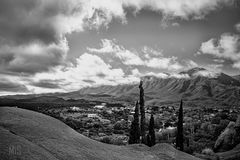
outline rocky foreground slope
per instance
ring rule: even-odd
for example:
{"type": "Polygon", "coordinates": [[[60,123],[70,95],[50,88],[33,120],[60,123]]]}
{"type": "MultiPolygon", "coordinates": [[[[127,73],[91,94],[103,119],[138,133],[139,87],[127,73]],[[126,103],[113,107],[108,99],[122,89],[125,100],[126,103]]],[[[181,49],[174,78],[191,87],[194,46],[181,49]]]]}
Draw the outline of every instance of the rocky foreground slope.
{"type": "Polygon", "coordinates": [[[33,160],[37,159],[40,160],[109,160],[142,160],[140,159],[149,160],[199,160],[199,159],[187,154],[174,149],[173,147],[167,144],[158,144],[151,148],[143,145],[115,146],[102,143],[92,140],[78,133],[60,121],[46,115],[39,113],[23,109],[6,107],[0,107],[0,159],[8,160],[12,159],[33,160]]]}

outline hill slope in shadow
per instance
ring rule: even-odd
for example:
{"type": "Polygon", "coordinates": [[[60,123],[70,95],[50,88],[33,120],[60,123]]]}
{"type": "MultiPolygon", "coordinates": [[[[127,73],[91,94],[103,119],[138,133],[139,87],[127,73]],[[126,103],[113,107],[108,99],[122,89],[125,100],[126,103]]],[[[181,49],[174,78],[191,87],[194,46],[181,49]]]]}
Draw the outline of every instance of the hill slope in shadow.
{"type": "Polygon", "coordinates": [[[102,143],[92,140],[78,133],[60,121],[49,116],[39,113],[23,109],[8,107],[0,107],[0,135],[1,139],[0,144],[0,158],[5,160],[16,159],[33,160],[37,159],[52,160],[103,160],[142,160],[140,159],[149,160],[170,160],[174,159],[181,160],[198,160],[198,158],[176,150],[171,146],[167,144],[159,144],[151,148],[143,145],[116,146],[102,143]]]}

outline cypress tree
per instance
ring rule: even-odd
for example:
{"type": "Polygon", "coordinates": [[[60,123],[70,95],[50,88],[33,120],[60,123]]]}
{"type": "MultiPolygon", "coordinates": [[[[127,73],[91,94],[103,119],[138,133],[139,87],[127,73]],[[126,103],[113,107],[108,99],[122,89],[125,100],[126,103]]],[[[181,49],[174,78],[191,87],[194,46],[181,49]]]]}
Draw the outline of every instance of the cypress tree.
{"type": "Polygon", "coordinates": [[[147,146],[151,147],[151,139],[149,134],[147,134],[147,140],[146,138],[147,144],[147,146]]]}
{"type": "Polygon", "coordinates": [[[144,90],[142,85],[143,83],[143,82],[141,79],[139,87],[140,91],[140,98],[139,96],[140,100],[139,103],[140,107],[141,119],[141,123],[140,127],[141,133],[141,143],[145,143],[144,144],[146,143],[145,136],[145,116],[144,101],[144,90]]]}
{"type": "Polygon", "coordinates": [[[180,149],[182,152],[184,148],[183,141],[184,143],[183,134],[183,103],[181,99],[181,101],[178,115],[177,133],[176,143],[176,147],[180,149]]]}
{"type": "Polygon", "coordinates": [[[129,140],[129,144],[139,143],[140,141],[140,134],[139,119],[139,105],[137,100],[135,108],[134,118],[131,125],[129,140]]]}
{"type": "Polygon", "coordinates": [[[154,118],[152,114],[150,119],[149,126],[149,131],[147,139],[147,143],[149,147],[150,145],[150,147],[154,145],[155,145],[155,138],[154,123],[154,118]]]}

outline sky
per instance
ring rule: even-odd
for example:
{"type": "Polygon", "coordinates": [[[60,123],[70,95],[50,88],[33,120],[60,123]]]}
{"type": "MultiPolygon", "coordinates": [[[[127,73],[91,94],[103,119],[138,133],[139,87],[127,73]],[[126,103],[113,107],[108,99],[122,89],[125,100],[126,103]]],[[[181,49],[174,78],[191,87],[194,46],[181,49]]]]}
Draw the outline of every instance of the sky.
{"type": "Polygon", "coordinates": [[[66,92],[75,91],[87,86],[114,85],[138,82],[142,76],[150,75],[165,78],[171,76],[179,78],[186,78],[186,75],[180,75],[179,72],[196,67],[204,67],[212,73],[223,72],[230,75],[238,75],[240,68],[240,0],[115,0],[0,0],[0,95],[21,94],[33,94],[55,92],[66,92]]]}

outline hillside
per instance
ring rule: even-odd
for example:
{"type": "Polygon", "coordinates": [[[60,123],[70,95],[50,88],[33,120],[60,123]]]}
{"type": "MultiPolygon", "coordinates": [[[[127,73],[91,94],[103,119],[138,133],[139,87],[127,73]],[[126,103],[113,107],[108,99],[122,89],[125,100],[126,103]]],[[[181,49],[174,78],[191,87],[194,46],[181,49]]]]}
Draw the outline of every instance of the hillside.
{"type": "Polygon", "coordinates": [[[160,144],[151,148],[142,145],[120,146],[109,145],[92,140],[78,133],[60,121],[40,113],[35,112],[23,109],[7,107],[0,107],[0,135],[1,139],[0,144],[0,158],[5,160],[16,159],[32,160],[36,159],[53,160],[74,160],[78,159],[85,160],[138,160],[142,159],[147,160],[171,160],[175,159],[180,160],[198,160],[198,158],[176,150],[171,146],[167,144],[160,144]]]}

